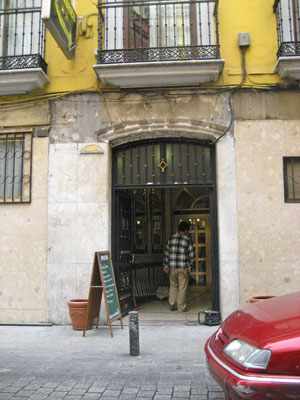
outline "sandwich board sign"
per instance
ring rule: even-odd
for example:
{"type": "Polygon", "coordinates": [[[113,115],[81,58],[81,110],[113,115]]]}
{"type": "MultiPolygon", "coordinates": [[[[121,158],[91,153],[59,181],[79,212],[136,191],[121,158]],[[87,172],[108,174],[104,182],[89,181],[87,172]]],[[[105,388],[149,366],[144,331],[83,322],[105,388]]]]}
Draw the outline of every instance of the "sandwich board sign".
{"type": "Polygon", "coordinates": [[[113,336],[112,327],[112,322],[113,322],[119,319],[123,330],[123,324],[121,311],[119,301],[115,280],[115,277],[110,253],[109,251],[95,252],[94,259],[88,301],[88,307],[83,336],[85,336],[86,326],[89,319],[97,318],[96,327],[98,327],[100,309],[101,305],[102,293],[104,294],[104,298],[108,321],[110,328],[111,336],[113,336]]]}

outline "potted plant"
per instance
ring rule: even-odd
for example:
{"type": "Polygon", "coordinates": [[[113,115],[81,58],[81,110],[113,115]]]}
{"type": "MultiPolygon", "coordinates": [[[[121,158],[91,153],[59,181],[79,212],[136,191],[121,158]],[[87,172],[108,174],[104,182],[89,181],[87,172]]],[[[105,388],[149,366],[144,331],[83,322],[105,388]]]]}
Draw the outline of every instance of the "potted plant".
{"type": "MultiPolygon", "coordinates": [[[[70,314],[72,324],[72,328],[75,330],[84,330],[88,307],[88,299],[73,299],[68,301],[69,312],[70,314]]],[[[87,322],[86,330],[91,329],[92,327],[93,319],[89,319],[87,322]]]]}

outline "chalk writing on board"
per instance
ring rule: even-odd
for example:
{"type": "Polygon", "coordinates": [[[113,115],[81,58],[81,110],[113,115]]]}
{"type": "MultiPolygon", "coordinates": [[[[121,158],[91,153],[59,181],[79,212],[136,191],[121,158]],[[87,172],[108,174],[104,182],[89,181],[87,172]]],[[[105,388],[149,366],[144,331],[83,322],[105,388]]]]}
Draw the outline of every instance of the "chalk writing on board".
{"type": "Polygon", "coordinates": [[[117,319],[120,319],[122,330],[123,326],[122,318],[116,285],[115,282],[114,273],[110,253],[108,252],[95,252],[93,267],[89,294],[87,315],[83,337],[85,334],[86,326],[88,319],[92,319],[97,318],[96,326],[98,327],[98,323],[101,303],[102,294],[104,291],[104,298],[106,305],[107,314],[111,335],[113,338],[112,326],[111,322],[117,319]]]}
{"type": "Polygon", "coordinates": [[[105,288],[105,293],[109,314],[110,319],[114,319],[121,314],[118,301],[116,288],[114,279],[113,275],[112,266],[109,254],[103,254],[99,256],[100,260],[101,268],[103,279],[103,284],[105,288]]]}

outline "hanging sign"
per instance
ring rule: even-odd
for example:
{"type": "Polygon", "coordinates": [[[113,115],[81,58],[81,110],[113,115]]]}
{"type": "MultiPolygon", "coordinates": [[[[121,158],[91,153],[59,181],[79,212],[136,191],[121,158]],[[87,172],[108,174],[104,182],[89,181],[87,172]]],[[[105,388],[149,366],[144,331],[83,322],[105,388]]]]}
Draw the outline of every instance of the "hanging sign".
{"type": "Polygon", "coordinates": [[[60,47],[67,59],[75,59],[76,25],[77,17],[70,0],[43,0],[42,5],[42,18],[47,28],[48,29],[58,45],[60,47]]]}

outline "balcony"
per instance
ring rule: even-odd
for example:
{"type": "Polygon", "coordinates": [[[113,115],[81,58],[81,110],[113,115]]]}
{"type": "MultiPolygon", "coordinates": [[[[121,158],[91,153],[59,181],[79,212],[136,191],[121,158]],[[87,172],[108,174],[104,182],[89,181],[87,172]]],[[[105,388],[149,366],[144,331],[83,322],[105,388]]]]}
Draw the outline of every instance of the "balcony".
{"type": "Polygon", "coordinates": [[[98,40],[97,63],[94,68],[98,78],[106,85],[111,85],[123,88],[163,87],[193,86],[212,81],[217,81],[223,70],[224,62],[220,57],[220,52],[218,26],[218,1],[197,0],[153,1],[110,1],[103,4],[100,0],[98,4],[99,16],[99,35],[98,40]]]}
{"type": "Polygon", "coordinates": [[[273,7],[277,18],[278,45],[279,49],[277,53],[277,61],[274,72],[279,74],[282,79],[300,80],[300,0],[276,0],[273,7]]]}
{"type": "Polygon", "coordinates": [[[30,1],[26,0],[16,5],[17,1],[7,2],[3,2],[0,12],[0,95],[11,95],[27,93],[33,90],[43,88],[49,81],[47,74],[47,65],[44,60],[45,30],[41,18],[41,0],[30,1]],[[34,3],[34,8],[31,4],[34,3]]]}

